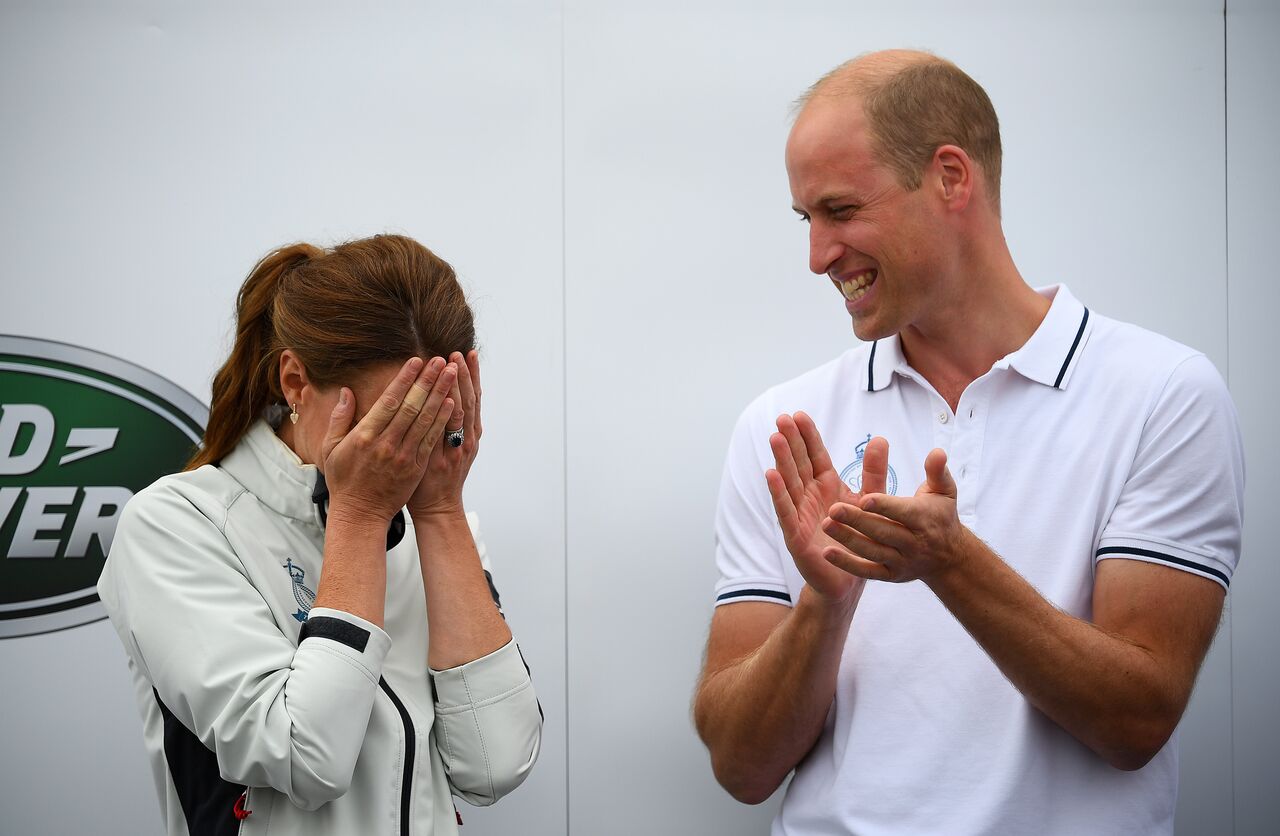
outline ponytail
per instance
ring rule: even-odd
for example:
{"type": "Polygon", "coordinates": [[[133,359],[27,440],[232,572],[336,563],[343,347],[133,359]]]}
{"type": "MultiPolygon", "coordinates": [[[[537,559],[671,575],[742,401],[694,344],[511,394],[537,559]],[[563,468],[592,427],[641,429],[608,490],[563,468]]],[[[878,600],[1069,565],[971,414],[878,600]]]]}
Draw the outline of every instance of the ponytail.
{"type": "Polygon", "coordinates": [[[241,287],[237,299],[236,335],[230,356],[214,377],[210,412],[202,446],[186,465],[188,470],[219,461],[236,446],[268,406],[282,399],[277,369],[280,347],[274,324],[274,308],[281,284],[296,267],[323,254],[322,250],[303,243],[275,250],[258,262],[241,287]]]}

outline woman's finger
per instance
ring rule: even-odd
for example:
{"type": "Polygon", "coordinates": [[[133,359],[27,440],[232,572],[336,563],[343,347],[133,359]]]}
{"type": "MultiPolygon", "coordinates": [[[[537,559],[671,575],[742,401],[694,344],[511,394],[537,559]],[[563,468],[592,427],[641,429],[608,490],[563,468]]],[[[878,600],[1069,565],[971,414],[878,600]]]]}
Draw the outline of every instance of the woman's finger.
{"type": "Polygon", "coordinates": [[[428,444],[427,439],[439,418],[441,429],[436,431],[436,435],[443,434],[443,423],[449,419],[453,410],[452,402],[449,402],[449,394],[454,387],[457,368],[452,364],[446,364],[433,382],[422,408],[406,433],[404,440],[405,445],[420,451],[430,450],[438,439],[432,438],[428,444]],[[446,402],[450,403],[449,410],[441,417],[446,402]]]}
{"type": "MultiPolygon", "coordinates": [[[[458,387],[460,395],[460,408],[463,414],[462,428],[465,440],[474,440],[476,431],[477,397],[471,374],[471,365],[468,356],[458,353],[455,361],[459,367],[458,380],[458,387]]],[[[454,424],[449,424],[451,430],[454,424]]]]}
{"type": "Polygon", "coordinates": [[[480,382],[480,364],[477,350],[473,349],[466,354],[466,363],[468,367],[469,375],[474,392],[475,400],[474,407],[466,411],[471,417],[473,428],[468,428],[467,433],[473,433],[473,440],[478,441],[482,435],[481,406],[482,392],[480,382]]]}
{"type": "Polygon", "coordinates": [[[387,437],[397,444],[403,443],[415,423],[421,416],[436,378],[431,376],[431,367],[428,365],[413,383],[405,397],[401,407],[384,432],[387,437]]]}
{"type": "Polygon", "coordinates": [[[419,460],[424,462],[429,460],[434,448],[441,443],[445,429],[445,425],[454,411],[455,405],[451,398],[446,397],[440,404],[433,419],[428,425],[418,445],[419,460]]]}
{"type": "Polygon", "coordinates": [[[361,420],[358,426],[373,436],[381,434],[391,423],[398,414],[408,393],[421,372],[426,370],[422,358],[412,357],[406,362],[369,411],[361,420]]]}
{"type": "Polygon", "coordinates": [[[462,399],[459,404],[464,412],[469,413],[473,411],[475,405],[476,393],[471,371],[471,365],[467,356],[460,352],[455,352],[450,358],[458,367],[459,371],[458,376],[459,388],[462,399]]]}
{"type": "Polygon", "coordinates": [[[449,396],[454,402],[454,408],[445,425],[445,432],[452,432],[464,428],[464,402],[461,390],[461,378],[465,371],[465,365],[461,365],[451,360],[458,372],[450,389],[449,396]]]}
{"type": "Polygon", "coordinates": [[[332,451],[350,431],[354,414],[354,395],[348,387],[341,387],[338,402],[331,414],[325,437],[321,447],[323,460],[326,460],[332,451]]]}

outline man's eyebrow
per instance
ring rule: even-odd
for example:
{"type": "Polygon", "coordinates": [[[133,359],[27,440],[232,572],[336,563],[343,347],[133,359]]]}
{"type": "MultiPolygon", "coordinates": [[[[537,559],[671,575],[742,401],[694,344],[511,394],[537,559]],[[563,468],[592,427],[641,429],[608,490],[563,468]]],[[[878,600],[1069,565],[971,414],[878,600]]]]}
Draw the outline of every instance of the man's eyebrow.
{"type": "MultiPolygon", "coordinates": [[[[852,195],[844,194],[834,193],[821,196],[815,201],[815,205],[825,209],[829,209],[833,206],[840,205],[851,205],[858,206],[862,203],[852,195]]],[[[792,208],[796,213],[803,215],[807,214],[804,210],[793,203],[792,208]]]]}

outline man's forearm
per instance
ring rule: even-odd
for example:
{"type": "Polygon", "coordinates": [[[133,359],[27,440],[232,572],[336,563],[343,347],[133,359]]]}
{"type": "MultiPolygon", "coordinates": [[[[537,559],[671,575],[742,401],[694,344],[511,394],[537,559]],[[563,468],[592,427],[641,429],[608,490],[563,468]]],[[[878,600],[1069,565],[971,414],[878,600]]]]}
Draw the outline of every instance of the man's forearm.
{"type": "Polygon", "coordinates": [[[753,804],[767,799],[814,744],[821,732],[834,697],[839,664],[858,596],[838,607],[824,602],[806,586],[798,597],[797,604],[755,652],[704,676],[695,702],[695,720],[700,735],[709,749],[717,779],[738,800],[753,804]]]}
{"type": "Polygon", "coordinates": [[[969,532],[965,560],[957,567],[927,581],[932,590],[981,646],[1010,681],[1035,707],[1113,766],[1124,770],[1143,766],[1163,746],[1182,713],[1188,694],[1180,683],[1191,680],[1184,672],[1167,670],[1148,649],[1059,610],[974,535],[969,532]]]}

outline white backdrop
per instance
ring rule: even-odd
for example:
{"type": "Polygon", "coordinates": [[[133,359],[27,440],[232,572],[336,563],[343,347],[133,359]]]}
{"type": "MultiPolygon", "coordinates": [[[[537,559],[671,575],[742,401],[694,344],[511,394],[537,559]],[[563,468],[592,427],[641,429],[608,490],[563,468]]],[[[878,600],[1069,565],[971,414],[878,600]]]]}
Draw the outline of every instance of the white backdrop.
{"type": "MultiPolygon", "coordinates": [[[[1264,833],[1280,816],[1276,594],[1277,455],[1266,434],[1280,401],[1269,370],[1275,271],[1268,252],[1280,175],[1270,144],[1280,125],[1280,63],[1271,53],[1280,18],[1265,0],[1201,1],[1095,2],[806,2],[499,0],[483,4],[171,3],[164,2],[0,2],[0,332],[61,340],[117,355],[163,374],[203,399],[226,347],[235,288],[265,249],[299,238],[324,243],[391,229],[413,235],[455,264],[478,309],[486,394],[485,445],[468,487],[468,504],[481,512],[505,603],[547,712],[544,756],[529,783],[492,810],[462,809],[468,834],[763,834],[776,801],[743,808],[717,788],[689,720],[689,703],[711,609],[711,516],[725,444],[736,413],[761,389],[833,357],[853,340],[841,301],[806,269],[806,231],[792,219],[781,155],[790,101],[818,75],[853,54],[887,46],[924,46],[955,60],[987,88],[1001,117],[1005,145],[1004,214],[1013,255],[1032,284],[1066,281],[1091,308],[1162,332],[1205,351],[1229,379],[1241,411],[1249,459],[1249,530],[1228,613],[1183,726],[1180,833],[1264,833]]],[[[0,834],[158,833],[160,825],[122,655],[108,624],[2,642],[0,834]]]]}

